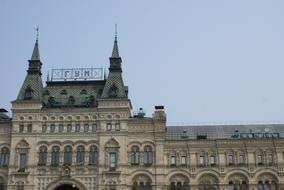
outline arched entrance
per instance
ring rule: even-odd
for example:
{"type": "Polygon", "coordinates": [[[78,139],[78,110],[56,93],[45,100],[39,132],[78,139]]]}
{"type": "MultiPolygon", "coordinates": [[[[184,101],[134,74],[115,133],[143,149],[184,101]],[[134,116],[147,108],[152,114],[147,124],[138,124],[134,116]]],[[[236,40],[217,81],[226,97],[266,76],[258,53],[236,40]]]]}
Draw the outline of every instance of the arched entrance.
{"type": "Polygon", "coordinates": [[[55,190],[80,190],[78,187],[77,188],[75,184],[63,184],[59,186],[54,189],[55,190]]]}
{"type": "Polygon", "coordinates": [[[86,190],[85,186],[80,181],[73,179],[67,179],[61,178],[57,180],[50,183],[45,189],[46,190],[86,190]]]}

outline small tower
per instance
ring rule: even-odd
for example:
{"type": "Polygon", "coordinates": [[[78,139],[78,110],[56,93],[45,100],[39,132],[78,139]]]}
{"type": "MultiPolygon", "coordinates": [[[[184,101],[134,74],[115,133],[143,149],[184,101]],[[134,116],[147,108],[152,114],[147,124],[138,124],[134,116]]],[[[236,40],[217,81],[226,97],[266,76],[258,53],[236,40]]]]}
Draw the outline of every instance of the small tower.
{"type": "Polygon", "coordinates": [[[108,98],[114,99],[119,98],[119,99],[126,98],[128,97],[127,92],[128,91],[126,85],[125,87],[123,82],[122,75],[122,70],[121,66],[122,60],[120,56],[119,55],[117,39],[117,35],[115,33],[115,37],[112,54],[110,58],[109,57],[110,63],[109,72],[103,92],[102,97],[103,99],[108,98]]]}
{"type": "Polygon", "coordinates": [[[37,37],[33,51],[32,55],[30,60],[28,60],[29,64],[26,77],[16,100],[17,101],[35,100],[40,101],[42,100],[42,92],[43,86],[41,77],[42,73],[41,72],[42,62],[40,61],[40,57],[38,43],[38,28],[37,31],[37,37]]]}

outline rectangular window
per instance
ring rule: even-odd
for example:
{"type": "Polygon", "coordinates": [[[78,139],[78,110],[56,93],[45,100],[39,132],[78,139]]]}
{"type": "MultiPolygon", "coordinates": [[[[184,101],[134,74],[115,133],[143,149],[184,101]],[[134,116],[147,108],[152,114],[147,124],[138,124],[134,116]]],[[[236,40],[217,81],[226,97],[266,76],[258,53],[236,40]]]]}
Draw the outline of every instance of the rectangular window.
{"type": "Polygon", "coordinates": [[[244,164],[245,163],[244,159],[244,155],[240,155],[239,158],[239,164],[244,164]]]}
{"type": "Polygon", "coordinates": [[[67,124],[67,132],[70,132],[68,133],[72,132],[72,124],[67,124]]]}
{"type": "Polygon", "coordinates": [[[263,155],[258,155],[257,158],[257,164],[259,165],[263,165],[262,159],[263,161],[262,156],[263,155]]]}
{"type": "Polygon", "coordinates": [[[228,163],[230,166],[233,165],[234,161],[233,160],[233,155],[229,155],[228,158],[228,163]]]}
{"type": "Polygon", "coordinates": [[[121,129],[120,123],[116,123],[115,126],[116,131],[120,131],[121,129]]]}
{"type": "Polygon", "coordinates": [[[89,130],[89,125],[90,124],[86,123],[84,125],[84,132],[88,132],[89,130]]]}
{"type": "Polygon", "coordinates": [[[43,124],[42,127],[42,133],[46,133],[47,129],[47,125],[45,124],[43,124]]]}
{"type": "Polygon", "coordinates": [[[112,169],[116,168],[116,161],[117,157],[116,159],[116,154],[117,153],[113,152],[109,154],[110,158],[109,157],[110,165],[111,170],[112,169]]]}
{"type": "Polygon", "coordinates": [[[184,166],[186,165],[186,156],[181,156],[181,165],[184,166]]]}
{"type": "Polygon", "coordinates": [[[58,128],[58,132],[61,133],[64,131],[64,125],[63,124],[59,124],[58,128]]]}
{"type": "Polygon", "coordinates": [[[210,156],[210,164],[211,166],[215,166],[216,164],[215,156],[211,155],[213,156],[210,156]]]}
{"type": "Polygon", "coordinates": [[[267,160],[268,164],[271,165],[273,164],[273,155],[271,154],[269,154],[267,160]]]}
{"type": "Polygon", "coordinates": [[[175,156],[171,156],[170,163],[172,166],[176,165],[176,157],[175,156]]]}
{"type": "Polygon", "coordinates": [[[111,123],[107,123],[107,131],[111,131],[112,129],[112,124],[111,123]]]}
{"type": "Polygon", "coordinates": [[[76,124],[75,130],[76,132],[80,132],[80,124],[76,124]]]}
{"type": "Polygon", "coordinates": [[[51,124],[50,127],[50,133],[54,133],[55,131],[55,124],[51,124]]]}
{"type": "Polygon", "coordinates": [[[32,132],[32,124],[28,124],[27,128],[27,132],[30,133],[32,132]]]}
{"type": "Polygon", "coordinates": [[[204,164],[204,156],[200,156],[199,159],[199,164],[200,166],[204,166],[205,162],[204,164]]]}
{"type": "Polygon", "coordinates": [[[20,156],[20,160],[19,167],[20,171],[24,171],[26,167],[27,157],[26,153],[21,153],[20,156]]]}
{"type": "Polygon", "coordinates": [[[22,132],[20,133],[24,132],[24,126],[25,125],[21,124],[19,126],[19,132],[22,132]]]}
{"type": "Polygon", "coordinates": [[[92,132],[96,132],[97,130],[97,125],[98,124],[94,123],[92,125],[92,132]]]}

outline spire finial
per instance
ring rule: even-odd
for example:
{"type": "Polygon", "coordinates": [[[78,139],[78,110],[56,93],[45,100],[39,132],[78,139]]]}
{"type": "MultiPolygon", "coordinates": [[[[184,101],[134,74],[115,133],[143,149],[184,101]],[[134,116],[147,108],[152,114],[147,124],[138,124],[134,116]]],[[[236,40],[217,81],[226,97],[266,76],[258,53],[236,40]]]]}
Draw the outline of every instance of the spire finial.
{"type": "Polygon", "coordinates": [[[36,30],[36,41],[38,41],[39,33],[39,27],[37,27],[36,30]]]}
{"type": "Polygon", "coordinates": [[[40,56],[39,52],[38,43],[39,29],[39,27],[37,27],[36,30],[36,40],[33,52],[31,59],[32,60],[40,60],[40,56]]]}
{"type": "Polygon", "coordinates": [[[117,42],[117,22],[115,25],[115,39],[117,42]]]}
{"type": "Polygon", "coordinates": [[[119,54],[117,42],[117,24],[115,24],[115,37],[113,49],[111,58],[112,57],[113,58],[119,58],[119,54]]]}

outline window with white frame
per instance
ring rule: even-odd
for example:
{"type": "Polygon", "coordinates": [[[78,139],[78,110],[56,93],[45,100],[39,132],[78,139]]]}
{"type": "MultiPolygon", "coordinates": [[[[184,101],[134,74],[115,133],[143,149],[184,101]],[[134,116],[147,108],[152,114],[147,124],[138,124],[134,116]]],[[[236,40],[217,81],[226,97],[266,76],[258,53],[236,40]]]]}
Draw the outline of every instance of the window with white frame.
{"type": "Polygon", "coordinates": [[[204,156],[202,154],[200,157],[199,155],[199,159],[198,161],[199,163],[198,162],[199,166],[204,166],[205,164],[204,156]]]}
{"type": "Polygon", "coordinates": [[[28,124],[27,127],[27,132],[30,133],[32,132],[32,124],[28,124]]]}
{"type": "Polygon", "coordinates": [[[186,157],[187,156],[183,155],[181,157],[181,165],[184,166],[186,165],[186,157]]]}
{"type": "Polygon", "coordinates": [[[75,127],[75,132],[80,132],[80,127],[81,129],[80,123],[77,123],[75,127]]]}
{"type": "Polygon", "coordinates": [[[216,159],[215,155],[211,155],[210,158],[210,164],[211,166],[215,166],[216,164],[216,159]]]}
{"type": "Polygon", "coordinates": [[[97,125],[98,124],[94,123],[92,125],[92,132],[96,132],[97,130],[97,125]]]}
{"type": "Polygon", "coordinates": [[[109,160],[110,168],[111,170],[115,170],[117,162],[117,157],[116,152],[110,152],[109,155],[109,160]]]}
{"type": "Polygon", "coordinates": [[[46,165],[47,159],[47,147],[43,146],[42,145],[39,149],[39,158],[38,165],[42,165],[40,166],[46,165]]]}
{"type": "Polygon", "coordinates": [[[19,155],[20,159],[19,160],[19,170],[20,172],[24,172],[26,168],[27,164],[27,153],[25,152],[21,152],[19,155]]]}
{"type": "Polygon", "coordinates": [[[120,122],[116,122],[115,125],[115,129],[116,131],[120,131],[121,130],[121,126],[120,122]]]}
{"type": "Polygon", "coordinates": [[[62,123],[58,125],[58,132],[61,133],[64,131],[64,125],[62,123]]]}
{"type": "Polygon", "coordinates": [[[231,166],[234,164],[234,158],[232,154],[229,154],[228,157],[228,165],[231,166]]]}
{"type": "Polygon", "coordinates": [[[72,147],[70,146],[66,146],[64,149],[64,164],[67,165],[71,165],[72,163],[72,147]]]}
{"type": "Polygon", "coordinates": [[[72,132],[72,124],[67,124],[67,131],[68,133],[72,132]]]}
{"type": "Polygon", "coordinates": [[[47,126],[48,125],[44,124],[42,126],[42,133],[46,133],[47,131],[47,126]]]}
{"type": "Polygon", "coordinates": [[[272,165],[273,163],[273,155],[272,154],[268,154],[267,159],[267,163],[268,165],[272,165]]]}
{"type": "Polygon", "coordinates": [[[84,132],[88,132],[89,130],[89,125],[90,124],[86,123],[84,125],[84,132]]]}
{"type": "Polygon", "coordinates": [[[76,164],[79,165],[83,165],[85,161],[85,150],[83,146],[79,146],[77,149],[76,160],[76,164]]]}
{"type": "Polygon", "coordinates": [[[19,127],[19,131],[20,133],[24,132],[24,124],[20,124],[19,127]]]}
{"type": "Polygon", "coordinates": [[[58,146],[54,146],[52,147],[51,158],[51,166],[58,166],[60,161],[60,148],[58,146]]]}
{"type": "Polygon", "coordinates": [[[112,123],[110,122],[109,121],[106,125],[107,129],[107,131],[111,131],[112,129],[112,123]]]}
{"type": "Polygon", "coordinates": [[[152,164],[153,162],[153,154],[152,147],[148,145],[146,147],[145,145],[144,152],[144,165],[148,165],[148,166],[152,164]]]}
{"type": "Polygon", "coordinates": [[[263,156],[260,154],[258,154],[257,157],[257,164],[259,165],[263,165],[263,156]]]}
{"type": "Polygon", "coordinates": [[[54,133],[55,131],[55,124],[51,124],[50,127],[50,133],[54,133]]]}
{"type": "Polygon", "coordinates": [[[171,155],[170,158],[170,164],[171,166],[175,166],[176,164],[176,156],[175,155],[171,155]]]}
{"type": "Polygon", "coordinates": [[[242,153],[240,153],[239,158],[239,164],[241,165],[245,164],[245,155],[242,153]]]}
{"type": "Polygon", "coordinates": [[[139,147],[137,146],[133,146],[131,149],[131,164],[134,165],[139,165],[140,161],[140,154],[139,147]]]}
{"type": "Polygon", "coordinates": [[[93,144],[90,148],[89,157],[89,165],[96,165],[98,162],[98,151],[96,146],[94,145],[93,144]]]}
{"type": "Polygon", "coordinates": [[[7,147],[3,147],[1,150],[0,159],[0,166],[5,167],[7,167],[9,162],[9,149],[7,147]]]}

